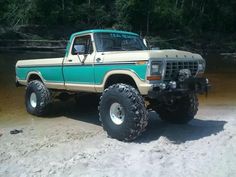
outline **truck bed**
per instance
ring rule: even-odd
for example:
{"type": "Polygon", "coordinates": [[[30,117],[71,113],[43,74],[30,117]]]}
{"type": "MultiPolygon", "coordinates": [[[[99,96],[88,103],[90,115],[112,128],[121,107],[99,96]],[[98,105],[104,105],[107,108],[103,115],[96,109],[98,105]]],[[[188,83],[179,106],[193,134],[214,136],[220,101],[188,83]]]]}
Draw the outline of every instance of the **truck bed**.
{"type": "Polygon", "coordinates": [[[24,84],[28,79],[29,74],[36,73],[40,76],[41,76],[43,81],[55,83],[64,83],[62,68],[63,58],[50,58],[48,59],[37,59],[19,60],[16,64],[16,75],[17,79],[20,83],[24,85],[24,84]]]}

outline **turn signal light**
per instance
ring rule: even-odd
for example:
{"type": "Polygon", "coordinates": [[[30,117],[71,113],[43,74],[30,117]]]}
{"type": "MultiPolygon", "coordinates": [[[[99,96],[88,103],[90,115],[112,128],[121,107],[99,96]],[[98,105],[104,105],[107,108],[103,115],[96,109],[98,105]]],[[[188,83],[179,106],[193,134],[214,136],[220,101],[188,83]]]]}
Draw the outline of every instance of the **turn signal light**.
{"type": "Polygon", "coordinates": [[[147,63],[147,61],[137,61],[136,64],[138,65],[142,65],[147,63]]]}
{"type": "Polygon", "coordinates": [[[152,81],[157,80],[161,80],[161,75],[153,75],[151,76],[147,76],[147,80],[152,81]]]}

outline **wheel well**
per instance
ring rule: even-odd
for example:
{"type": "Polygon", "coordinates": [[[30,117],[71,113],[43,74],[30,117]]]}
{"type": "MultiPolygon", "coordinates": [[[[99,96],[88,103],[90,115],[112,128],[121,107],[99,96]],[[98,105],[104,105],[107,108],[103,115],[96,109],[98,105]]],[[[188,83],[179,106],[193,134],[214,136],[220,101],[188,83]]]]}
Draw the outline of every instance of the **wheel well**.
{"type": "Polygon", "coordinates": [[[41,77],[36,74],[31,74],[28,79],[28,83],[29,82],[33,80],[38,80],[42,82],[42,79],[40,78],[41,77]]]}
{"type": "Polygon", "coordinates": [[[134,80],[131,76],[123,74],[116,74],[109,76],[109,77],[106,82],[105,84],[105,88],[103,89],[105,89],[112,85],[117,83],[121,83],[126,84],[132,86],[137,89],[137,86],[134,80]]]}

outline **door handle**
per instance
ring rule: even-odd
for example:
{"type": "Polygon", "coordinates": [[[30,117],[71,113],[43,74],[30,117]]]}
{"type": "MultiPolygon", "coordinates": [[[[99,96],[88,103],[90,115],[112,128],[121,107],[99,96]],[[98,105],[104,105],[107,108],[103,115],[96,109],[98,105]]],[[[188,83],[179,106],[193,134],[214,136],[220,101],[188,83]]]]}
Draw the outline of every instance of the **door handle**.
{"type": "Polygon", "coordinates": [[[68,62],[72,62],[74,60],[70,59],[69,58],[68,62]]]}
{"type": "Polygon", "coordinates": [[[97,62],[101,62],[101,58],[97,58],[96,60],[97,62]]]}

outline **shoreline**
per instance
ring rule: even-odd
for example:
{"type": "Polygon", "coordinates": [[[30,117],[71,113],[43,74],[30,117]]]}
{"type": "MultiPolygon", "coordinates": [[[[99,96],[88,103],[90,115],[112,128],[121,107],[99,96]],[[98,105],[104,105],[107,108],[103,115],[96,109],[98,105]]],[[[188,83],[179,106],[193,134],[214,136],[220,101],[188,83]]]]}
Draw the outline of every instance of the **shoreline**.
{"type": "MultiPolygon", "coordinates": [[[[68,40],[48,40],[44,39],[46,40],[0,40],[0,52],[5,51],[65,51],[68,40]]],[[[184,43],[186,42],[182,42],[183,45],[178,44],[174,42],[173,43],[169,42],[167,43],[160,40],[161,41],[154,41],[156,42],[151,41],[150,43],[154,43],[154,45],[150,45],[153,47],[157,45],[159,49],[156,50],[169,49],[174,49],[181,50],[198,53],[202,55],[206,55],[209,53],[218,53],[224,55],[231,55],[235,56],[236,54],[236,49],[231,49],[234,47],[225,47],[219,48],[220,44],[214,44],[214,47],[211,47],[212,43],[213,42],[205,43],[204,44],[204,45],[199,44],[199,43],[195,45],[188,45],[184,43]]]]}
{"type": "MultiPolygon", "coordinates": [[[[191,33],[187,33],[183,31],[178,32],[170,31],[158,31],[147,36],[140,35],[146,39],[147,39],[148,43],[151,48],[168,49],[174,49],[188,51],[198,53],[202,55],[209,53],[236,53],[236,43],[234,38],[236,38],[236,34],[228,34],[212,32],[200,33],[201,34],[191,33]]],[[[28,32],[21,28],[16,31],[7,30],[7,29],[0,32],[0,51],[11,50],[47,51],[52,51],[65,49],[70,36],[73,33],[81,30],[77,29],[57,30],[53,29],[43,30],[38,27],[34,31],[28,32]],[[42,31],[46,31],[43,34],[42,31]]],[[[32,28],[28,27],[26,28],[29,30],[32,28]]]]}

